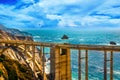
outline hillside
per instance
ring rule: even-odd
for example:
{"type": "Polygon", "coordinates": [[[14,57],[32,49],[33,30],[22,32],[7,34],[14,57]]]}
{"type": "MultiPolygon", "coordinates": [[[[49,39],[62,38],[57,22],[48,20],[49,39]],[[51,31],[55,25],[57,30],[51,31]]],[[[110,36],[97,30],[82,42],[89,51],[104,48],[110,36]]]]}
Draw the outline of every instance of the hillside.
{"type": "Polygon", "coordinates": [[[1,75],[0,80],[19,80],[17,79],[22,80],[33,80],[32,73],[28,67],[24,65],[19,63],[17,60],[11,59],[10,58],[5,56],[5,55],[2,54],[0,57],[0,77],[1,75]]]}
{"type": "MultiPolygon", "coordinates": [[[[17,49],[15,46],[11,46],[11,47],[4,51],[4,49],[2,48],[7,47],[7,45],[0,44],[0,80],[32,80],[36,79],[34,78],[35,76],[32,70],[33,64],[32,66],[33,62],[28,60],[24,57],[23,51],[25,50],[23,45],[20,45],[17,49]],[[24,49],[22,50],[18,49],[20,48],[24,49]]],[[[19,30],[14,29],[10,29],[5,27],[2,25],[0,25],[0,40],[13,40],[22,41],[20,40],[25,41],[33,41],[32,37],[28,33],[19,31],[19,30]]],[[[38,54],[36,54],[36,58],[35,62],[36,60],[35,64],[37,65],[36,67],[37,71],[38,69],[42,71],[41,68],[42,70],[42,65],[38,64],[42,62],[43,61],[39,61],[42,59],[40,59],[38,54]]],[[[27,51],[27,55],[26,58],[27,56],[30,60],[32,57],[32,53],[28,52],[27,51]]],[[[39,73],[36,80],[40,80],[42,79],[41,75],[43,75],[39,73]]],[[[36,47],[36,51],[38,50],[36,47]]],[[[31,49],[31,47],[28,48],[31,49]]]]}
{"type": "Polygon", "coordinates": [[[11,34],[18,36],[32,36],[32,34],[29,34],[29,33],[18,30],[19,29],[8,28],[1,24],[0,25],[0,30],[2,30],[11,34]]]}

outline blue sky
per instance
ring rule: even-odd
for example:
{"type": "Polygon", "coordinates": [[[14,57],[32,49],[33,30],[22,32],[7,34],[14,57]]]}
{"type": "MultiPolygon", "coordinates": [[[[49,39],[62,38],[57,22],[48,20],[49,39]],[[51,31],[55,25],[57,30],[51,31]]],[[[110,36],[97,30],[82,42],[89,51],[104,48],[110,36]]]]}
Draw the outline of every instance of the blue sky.
{"type": "Polygon", "coordinates": [[[98,28],[99,27],[104,28],[108,27],[112,28],[116,28],[120,27],[120,0],[0,0],[0,23],[8,27],[21,28],[61,28],[67,27],[72,28],[83,28],[85,27],[90,28],[94,27],[98,28]]]}

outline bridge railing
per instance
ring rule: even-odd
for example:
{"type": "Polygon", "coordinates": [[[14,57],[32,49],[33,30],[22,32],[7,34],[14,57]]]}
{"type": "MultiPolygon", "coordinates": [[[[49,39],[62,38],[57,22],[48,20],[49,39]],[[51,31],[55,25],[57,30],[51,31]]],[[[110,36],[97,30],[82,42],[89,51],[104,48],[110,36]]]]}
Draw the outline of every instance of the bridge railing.
{"type": "MultiPolygon", "coordinates": [[[[92,55],[95,57],[92,57],[93,59],[98,56],[101,56],[102,61],[103,62],[99,63],[99,60],[95,59],[97,63],[98,60],[98,63],[96,64],[101,64],[103,66],[101,70],[100,68],[102,74],[103,74],[100,79],[106,80],[110,79],[108,80],[114,80],[114,76],[113,76],[114,74],[113,69],[114,71],[114,66],[113,62],[114,64],[113,58],[114,60],[114,55],[116,52],[120,52],[120,46],[108,45],[80,45],[64,44],[56,44],[58,45],[54,45],[54,46],[58,47],[62,49],[62,48],[67,49],[67,48],[71,50],[75,50],[78,52],[76,53],[72,53],[72,51],[70,51],[70,55],[73,54],[73,55],[76,54],[78,55],[75,57],[73,57],[79,60],[76,60],[76,62],[73,63],[75,63],[77,62],[77,64],[75,64],[76,67],[77,65],[78,67],[78,78],[76,79],[81,80],[83,80],[82,72],[86,73],[84,75],[84,80],[89,80],[89,72],[90,74],[89,70],[90,72],[89,67],[89,63],[91,59],[89,59],[90,55],[88,55],[93,53],[91,52],[96,53],[93,51],[99,51],[99,52],[95,54],[99,54],[99,53],[103,55],[95,55],[97,56],[92,55]],[[82,60],[84,60],[84,65],[85,71],[82,70],[82,60]],[[83,54],[84,56],[84,57],[82,56],[83,54]],[[109,76],[108,74],[109,72],[109,76]]],[[[71,59],[70,63],[71,62],[70,64],[72,65],[71,67],[73,66],[75,65],[71,63],[73,62],[72,61],[71,59]]],[[[72,79],[68,77],[65,79],[65,80],[69,79],[67,78],[72,79]]],[[[97,74],[95,73],[91,75],[97,74]]],[[[60,79],[58,78],[58,80],[62,80],[60,79]]],[[[69,74],[64,75],[66,76],[69,74]]],[[[51,48],[50,45],[49,47],[51,48]]],[[[56,65],[58,64],[53,64],[56,65]]],[[[74,72],[73,70],[72,73],[74,72]]],[[[59,57],[58,55],[57,57],[59,57]]],[[[67,57],[69,57],[68,55],[67,57]]],[[[72,56],[70,57],[72,58],[72,56]]],[[[69,66],[68,64],[67,66],[69,66]]],[[[94,66],[94,63],[93,64],[94,66]]]]}
{"type": "MultiPolygon", "coordinates": [[[[42,66],[43,66],[42,70],[43,76],[43,80],[46,80],[46,74],[47,74],[45,70],[46,70],[45,62],[46,54],[44,54],[48,52],[46,52],[46,47],[49,48],[48,53],[50,53],[49,55],[50,65],[50,72],[49,79],[52,80],[69,80],[73,79],[71,77],[73,71],[70,71],[73,69],[71,69],[74,64],[72,64],[72,56],[69,55],[72,55],[77,54],[77,56],[73,58],[75,58],[78,60],[73,63],[77,63],[77,68],[78,78],[76,79],[80,80],[83,80],[82,72],[84,72],[84,78],[85,80],[89,80],[89,63],[91,59],[90,58],[93,55],[89,56],[93,53],[89,51],[101,51],[99,52],[104,54],[102,55],[103,63],[101,63],[103,66],[103,79],[106,80],[111,79],[109,80],[114,80],[114,71],[113,73],[114,67],[114,53],[116,52],[120,52],[120,46],[114,45],[83,45],[69,44],[65,44],[49,43],[38,42],[26,41],[0,41],[1,44],[14,45],[16,46],[17,45],[33,46],[33,53],[35,53],[35,51],[34,47],[40,46],[40,52],[39,52],[42,59],[42,66]],[[85,71],[82,70],[83,64],[82,60],[84,60],[84,65],[85,71]],[[76,50],[77,51],[76,53],[72,53],[72,50],[76,50]],[[110,72],[109,73],[110,75],[108,76],[108,68],[110,72]],[[84,55],[84,56],[81,55],[85,54],[84,55]],[[84,54],[83,52],[84,50],[84,54]],[[109,69],[108,67],[109,65],[109,69]]],[[[35,62],[35,55],[33,55],[33,62],[35,62]]],[[[97,56],[94,56],[93,58],[97,56]]],[[[76,64],[75,65],[76,67],[76,64]]]]}
{"type": "MultiPolygon", "coordinates": [[[[72,66],[76,65],[78,72],[77,71],[78,75],[77,74],[78,78],[75,79],[80,80],[86,80],[93,79],[96,77],[96,79],[101,80],[101,79],[104,80],[113,80],[114,78],[113,74],[114,75],[113,71],[114,63],[113,65],[114,59],[113,61],[114,57],[114,54],[117,52],[113,50],[107,51],[109,50],[99,50],[101,51],[94,49],[96,50],[82,49],[76,49],[76,51],[73,51],[71,58],[73,58],[73,60],[70,61],[73,63],[72,66]],[[90,78],[90,76],[91,75],[92,75],[91,77],[95,77],[94,78],[90,78]],[[75,60],[74,58],[78,59],[79,60],[75,60]],[[84,77],[82,76],[83,74],[84,76],[84,77]],[[76,61],[77,63],[74,62],[76,61]],[[108,74],[109,72],[109,76],[108,74]],[[75,54],[77,55],[74,55],[75,54]],[[73,56],[75,57],[72,57],[73,56]],[[99,69],[96,69],[97,68],[99,69]]],[[[75,73],[74,71],[73,69],[73,73],[75,73]]]]}
{"type": "MultiPolygon", "coordinates": [[[[70,64],[72,65],[71,67],[71,71],[72,71],[71,76],[73,72],[74,74],[74,71],[72,69],[72,66],[75,66],[74,65],[78,67],[77,70],[78,68],[78,73],[77,71],[78,75],[77,74],[78,78],[75,79],[80,80],[87,80],[91,79],[89,77],[90,69],[89,71],[90,66],[89,68],[89,63],[91,59],[89,59],[91,53],[92,54],[92,52],[95,53],[94,51],[98,51],[99,52],[95,54],[103,54],[101,55],[96,55],[95,57],[94,55],[93,53],[93,55],[94,57],[92,57],[94,61],[94,58],[98,56],[101,56],[102,61],[103,62],[99,63],[99,60],[95,59],[96,60],[96,64],[100,64],[102,65],[101,69],[100,69],[102,76],[99,77],[101,77],[100,79],[97,76],[97,79],[101,80],[99,79],[107,80],[114,80],[114,71],[113,73],[114,69],[114,55],[116,52],[120,52],[120,46],[110,45],[80,45],[64,44],[56,44],[58,45],[53,45],[60,48],[67,48],[65,49],[69,48],[71,51],[70,50],[70,55],[73,54],[73,55],[76,54],[78,55],[75,57],[73,57],[79,60],[75,60],[77,61],[75,62],[72,60],[69,62],[71,62],[70,64]],[[74,52],[72,53],[72,50],[76,50],[78,52],[76,53],[74,52]],[[84,68],[85,70],[83,71],[83,64],[81,63],[84,63],[84,68]],[[83,78],[82,74],[83,75],[82,71],[83,73],[84,71],[84,78],[83,78]],[[72,61],[73,61],[73,63],[77,63],[76,62],[78,63],[76,64],[72,64],[72,61]],[[81,61],[84,60],[83,62],[81,61]],[[82,56],[83,55],[85,56],[82,56]],[[98,60],[98,63],[97,62],[98,60]]],[[[68,80],[69,79],[67,78],[72,79],[68,77],[64,80],[68,80]]],[[[91,75],[97,74],[95,73],[91,75]]],[[[62,80],[60,79],[58,78],[58,80],[62,80]]],[[[64,75],[67,76],[67,75],[68,74],[64,75]]],[[[69,57],[68,55],[67,57],[69,57]]],[[[70,57],[72,58],[72,56],[70,57]]],[[[68,64],[67,66],[69,66],[68,64]]],[[[56,80],[56,78],[54,79],[56,80]]],[[[94,66],[94,63],[93,64],[94,66]]]]}

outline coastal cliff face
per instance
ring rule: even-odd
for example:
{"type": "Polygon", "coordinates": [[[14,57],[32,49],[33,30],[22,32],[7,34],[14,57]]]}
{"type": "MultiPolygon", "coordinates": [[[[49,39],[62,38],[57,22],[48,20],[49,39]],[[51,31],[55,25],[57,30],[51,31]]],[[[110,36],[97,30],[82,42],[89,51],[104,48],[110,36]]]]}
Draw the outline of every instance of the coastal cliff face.
{"type": "MultiPolygon", "coordinates": [[[[2,52],[2,50],[1,46],[2,46],[4,45],[0,44],[0,80],[33,80],[33,71],[32,73],[31,68],[34,67],[30,65],[33,63],[26,64],[27,60],[26,62],[20,55],[17,54],[22,53],[22,51],[18,51],[12,48],[5,50],[7,51],[2,52]]],[[[0,25],[0,40],[16,40],[21,41],[19,40],[26,41],[33,41],[32,37],[30,36],[31,35],[25,32],[21,33],[23,32],[20,33],[20,31],[15,29],[10,29],[6,28],[2,25],[0,25]]],[[[40,61],[37,57],[36,60],[39,64],[40,62],[40,61]]],[[[30,56],[31,54],[29,53],[28,55],[30,56]]],[[[22,45],[20,46],[24,48],[22,45]]],[[[38,67],[42,67],[41,65],[38,67]]],[[[35,56],[38,57],[38,55],[35,56]]]]}
{"type": "Polygon", "coordinates": [[[23,36],[32,36],[32,34],[29,34],[29,33],[18,30],[19,29],[8,28],[1,24],[0,25],[0,30],[2,30],[6,32],[12,34],[10,35],[23,36]]]}

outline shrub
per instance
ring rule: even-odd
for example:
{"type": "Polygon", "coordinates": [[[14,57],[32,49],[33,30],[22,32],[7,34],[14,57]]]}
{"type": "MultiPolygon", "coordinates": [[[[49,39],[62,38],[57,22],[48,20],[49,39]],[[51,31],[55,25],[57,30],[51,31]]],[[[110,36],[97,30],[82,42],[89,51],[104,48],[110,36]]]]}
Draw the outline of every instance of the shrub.
{"type": "Polygon", "coordinates": [[[0,57],[0,62],[3,62],[4,59],[0,57]]]}
{"type": "Polygon", "coordinates": [[[6,58],[5,57],[4,55],[0,55],[0,62],[4,62],[2,61],[6,58]]]}
{"type": "Polygon", "coordinates": [[[0,78],[1,76],[2,74],[3,76],[3,73],[1,69],[0,70],[0,78]]]}

